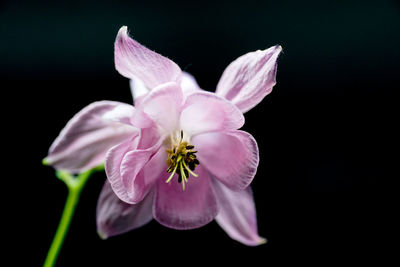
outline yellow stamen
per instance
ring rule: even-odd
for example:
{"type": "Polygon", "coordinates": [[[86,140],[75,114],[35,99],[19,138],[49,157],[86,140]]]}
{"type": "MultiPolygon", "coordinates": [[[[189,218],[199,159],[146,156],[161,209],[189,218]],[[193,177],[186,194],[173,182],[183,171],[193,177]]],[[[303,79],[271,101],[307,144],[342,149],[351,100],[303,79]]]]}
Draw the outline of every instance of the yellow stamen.
{"type": "Polygon", "coordinates": [[[169,177],[166,181],[166,183],[169,183],[173,177],[176,172],[178,165],[177,163],[173,171],[169,177]]]}
{"type": "Polygon", "coordinates": [[[192,171],[191,172],[190,168],[188,168],[184,160],[183,163],[183,164],[185,168],[189,173],[195,177],[198,177],[198,175],[192,171]]]}
{"type": "Polygon", "coordinates": [[[167,184],[171,181],[175,174],[179,175],[178,176],[178,182],[183,184],[182,185],[183,190],[185,190],[186,184],[191,174],[195,177],[199,176],[190,169],[191,168],[194,170],[199,163],[196,157],[195,153],[197,153],[193,146],[188,141],[184,139],[184,134],[182,130],[180,132],[176,132],[175,136],[171,136],[171,147],[165,151],[168,155],[166,162],[168,167],[167,172],[171,173],[166,182],[167,184]]]}
{"type": "Polygon", "coordinates": [[[187,182],[187,180],[186,176],[184,172],[184,170],[182,166],[182,162],[184,161],[180,161],[180,171],[182,179],[182,187],[184,191],[185,189],[185,182],[187,182]]]}

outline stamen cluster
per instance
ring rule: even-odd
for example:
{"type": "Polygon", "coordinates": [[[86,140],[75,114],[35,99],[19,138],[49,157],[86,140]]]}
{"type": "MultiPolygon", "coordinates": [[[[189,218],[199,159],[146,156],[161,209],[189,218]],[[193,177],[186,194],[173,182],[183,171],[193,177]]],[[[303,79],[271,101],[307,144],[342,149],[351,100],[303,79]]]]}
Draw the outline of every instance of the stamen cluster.
{"type": "Polygon", "coordinates": [[[180,133],[180,140],[178,144],[174,145],[172,149],[167,149],[166,151],[168,154],[167,165],[168,167],[167,172],[171,174],[165,183],[169,183],[173,177],[176,172],[178,175],[178,182],[181,183],[182,181],[182,187],[185,191],[185,183],[189,182],[187,181],[191,174],[195,177],[199,176],[193,172],[195,170],[196,166],[200,164],[195,154],[198,151],[193,150],[194,146],[190,144],[186,141],[183,141],[183,130],[180,133]]]}

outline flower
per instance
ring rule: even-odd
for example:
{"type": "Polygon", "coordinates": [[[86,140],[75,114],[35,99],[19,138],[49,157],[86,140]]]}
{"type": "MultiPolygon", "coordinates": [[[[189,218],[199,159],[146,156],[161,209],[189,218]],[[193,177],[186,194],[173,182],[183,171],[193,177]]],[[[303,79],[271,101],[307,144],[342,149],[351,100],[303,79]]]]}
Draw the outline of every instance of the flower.
{"type": "Polygon", "coordinates": [[[131,80],[131,87],[135,106],[111,101],[94,102],[75,115],[62,131],[51,147],[46,161],[56,168],[74,172],[80,172],[105,162],[107,180],[100,195],[97,210],[97,225],[99,234],[104,238],[123,233],[146,224],[153,218],[161,224],[174,229],[191,229],[203,226],[215,219],[230,237],[247,245],[258,245],[266,241],[258,235],[255,206],[251,190],[249,186],[256,173],[259,161],[259,154],[256,141],[249,133],[239,130],[244,124],[244,113],[259,103],[272,89],[275,84],[277,58],[282,49],[278,45],[263,51],[255,51],[239,57],[226,68],[219,82],[215,93],[204,91],[197,84],[193,76],[184,72],[172,61],[146,48],[129,37],[125,26],[119,30],[115,43],[115,65],[118,72],[131,80]]]}

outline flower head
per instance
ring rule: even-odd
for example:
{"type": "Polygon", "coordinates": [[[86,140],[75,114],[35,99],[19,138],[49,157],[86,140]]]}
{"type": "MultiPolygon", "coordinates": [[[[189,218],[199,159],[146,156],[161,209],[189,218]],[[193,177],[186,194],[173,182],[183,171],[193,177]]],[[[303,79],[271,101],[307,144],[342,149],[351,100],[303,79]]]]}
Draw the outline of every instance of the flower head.
{"type": "Polygon", "coordinates": [[[121,27],[115,42],[115,65],[120,74],[131,79],[131,86],[135,106],[109,101],[96,102],[81,111],[70,121],[51,147],[47,161],[57,168],[78,172],[105,161],[105,168],[108,179],[100,196],[97,211],[97,224],[100,235],[106,237],[122,233],[141,226],[153,218],[165,226],[176,229],[190,229],[200,227],[215,219],[231,237],[247,245],[255,245],[265,242],[257,233],[255,205],[249,185],[256,174],[259,158],[257,143],[250,134],[240,130],[244,123],[244,113],[260,102],[275,86],[276,61],[282,47],[277,46],[243,55],[229,65],[222,75],[215,94],[202,90],[191,75],[184,72],[172,61],[146,48],[128,36],[126,27],[121,27]]]}

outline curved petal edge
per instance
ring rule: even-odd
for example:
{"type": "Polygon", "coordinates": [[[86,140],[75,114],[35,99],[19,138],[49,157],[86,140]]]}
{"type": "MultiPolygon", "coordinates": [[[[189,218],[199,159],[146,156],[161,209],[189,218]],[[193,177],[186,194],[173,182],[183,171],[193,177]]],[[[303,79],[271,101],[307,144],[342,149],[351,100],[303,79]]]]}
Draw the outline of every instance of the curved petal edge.
{"type": "Polygon", "coordinates": [[[214,180],[213,183],[214,189],[216,193],[218,204],[220,207],[220,212],[216,217],[216,221],[225,231],[231,238],[249,246],[255,246],[264,244],[268,241],[264,238],[259,236],[258,231],[255,205],[252,191],[250,187],[240,191],[233,191],[228,188],[218,181],[214,180]]]}
{"type": "Polygon", "coordinates": [[[244,113],[251,109],[263,100],[263,98],[271,92],[276,83],[277,63],[278,57],[282,50],[281,45],[277,45],[262,51],[260,50],[248,53],[238,58],[229,65],[228,66],[223,73],[217,86],[216,94],[226,98],[231,101],[244,113]]]}
{"type": "Polygon", "coordinates": [[[178,65],[171,60],[145,47],[136,41],[129,37],[126,25],[120,28],[115,41],[114,55],[115,61],[115,66],[118,72],[123,76],[132,79],[139,78],[150,90],[159,85],[168,82],[175,82],[180,83],[181,79],[181,70],[178,65]]]}
{"type": "Polygon", "coordinates": [[[154,193],[149,193],[140,203],[132,205],[122,201],[117,197],[111,187],[110,183],[106,181],[100,194],[97,205],[96,216],[97,232],[102,239],[106,239],[112,236],[118,235],[140,227],[146,224],[152,220],[152,209],[154,193]]]}
{"type": "Polygon", "coordinates": [[[98,101],[87,106],[80,111],[70,120],[50,147],[48,155],[45,160],[46,163],[53,166],[57,169],[61,169],[74,173],[78,173],[94,167],[104,162],[106,151],[113,146],[137,134],[137,129],[130,124],[130,118],[135,111],[134,107],[124,103],[109,101],[98,101]]]}

